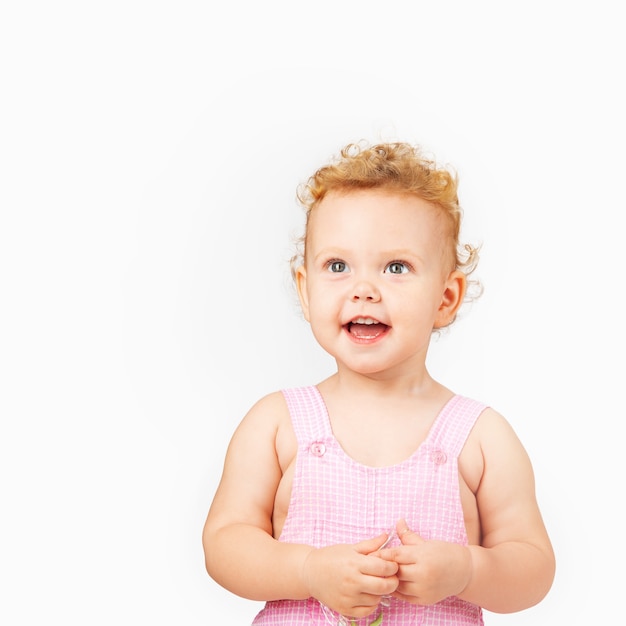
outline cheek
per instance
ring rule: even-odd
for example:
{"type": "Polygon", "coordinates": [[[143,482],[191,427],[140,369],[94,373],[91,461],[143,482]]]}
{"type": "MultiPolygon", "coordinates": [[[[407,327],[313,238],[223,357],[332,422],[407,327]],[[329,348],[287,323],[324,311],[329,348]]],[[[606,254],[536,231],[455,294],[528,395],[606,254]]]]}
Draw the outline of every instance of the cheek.
{"type": "Polygon", "coordinates": [[[336,298],[331,297],[326,290],[322,295],[311,290],[309,301],[308,317],[307,320],[316,334],[323,334],[327,332],[333,332],[341,319],[342,313],[341,307],[336,298]]]}
{"type": "Polygon", "coordinates": [[[326,323],[331,315],[330,310],[328,306],[320,305],[318,299],[313,298],[309,307],[309,322],[313,324],[317,324],[326,323]]]}

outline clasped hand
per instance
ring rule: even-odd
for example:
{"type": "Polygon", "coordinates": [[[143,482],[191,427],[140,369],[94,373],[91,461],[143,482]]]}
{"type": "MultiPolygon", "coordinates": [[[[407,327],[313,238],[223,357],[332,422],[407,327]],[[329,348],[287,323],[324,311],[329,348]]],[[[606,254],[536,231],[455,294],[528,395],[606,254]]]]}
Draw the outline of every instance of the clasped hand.
{"type": "Polygon", "coordinates": [[[432,605],[450,596],[461,594],[470,581],[472,573],[472,563],[470,554],[466,547],[458,544],[443,541],[425,540],[416,533],[411,531],[404,520],[400,520],[395,528],[401,542],[400,546],[386,548],[375,553],[381,558],[397,565],[398,569],[396,575],[398,585],[392,596],[414,604],[432,605]]]}
{"type": "Polygon", "coordinates": [[[324,605],[342,615],[357,618],[366,616],[378,609],[382,596],[389,596],[397,589],[399,581],[397,577],[398,565],[392,560],[382,558],[377,552],[387,539],[387,534],[355,544],[342,544],[329,546],[311,551],[304,562],[304,578],[311,596],[317,599],[324,605]]]}
{"type": "Polygon", "coordinates": [[[328,607],[343,615],[357,618],[366,616],[377,610],[383,596],[391,595],[407,602],[426,605],[438,602],[451,595],[458,595],[467,585],[471,577],[471,558],[467,549],[459,545],[441,541],[427,541],[408,528],[402,519],[397,525],[396,530],[402,545],[381,549],[387,538],[387,534],[352,545],[341,544],[313,550],[306,559],[304,566],[304,577],[311,595],[328,607]]]}

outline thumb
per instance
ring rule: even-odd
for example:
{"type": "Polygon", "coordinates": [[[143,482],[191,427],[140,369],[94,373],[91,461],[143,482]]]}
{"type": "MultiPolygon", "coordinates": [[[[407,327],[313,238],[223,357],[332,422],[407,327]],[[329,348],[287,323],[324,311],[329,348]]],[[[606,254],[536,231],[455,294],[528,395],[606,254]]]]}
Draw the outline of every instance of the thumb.
{"type": "Polygon", "coordinates": [[[387,532],[382,534],[378,536],[371,539],[365,540],[354,545],[357,552],[368,555],[373,553],[379,550],[387,540],[388,536],[387,532]]]}
{"type": "Polygon", "coordinates": [[[403,545],[417,545],[425,541],[416,533],[410,530],[405,520],[401,518],[396,525],[396,531],[398,536],[400,540],[403,545]]]}

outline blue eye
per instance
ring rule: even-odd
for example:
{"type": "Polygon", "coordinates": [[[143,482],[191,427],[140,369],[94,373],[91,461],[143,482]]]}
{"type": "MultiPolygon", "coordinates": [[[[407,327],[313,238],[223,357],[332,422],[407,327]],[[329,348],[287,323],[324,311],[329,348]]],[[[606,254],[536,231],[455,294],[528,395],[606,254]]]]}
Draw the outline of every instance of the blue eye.
{"type": "Polygon", "coordinates": [[[348,271],[348,267],[346,263],[342,261],[336,260],[329,262],[327,266],[330,272],[337,273],[342,273],[348,271]]]}
{"type": "Polygon", "coordinates": [[[404,262],[395,261],[386,266],[385,272],[393,274],[401,274],[406,273],[410,270],[404,262]]]}

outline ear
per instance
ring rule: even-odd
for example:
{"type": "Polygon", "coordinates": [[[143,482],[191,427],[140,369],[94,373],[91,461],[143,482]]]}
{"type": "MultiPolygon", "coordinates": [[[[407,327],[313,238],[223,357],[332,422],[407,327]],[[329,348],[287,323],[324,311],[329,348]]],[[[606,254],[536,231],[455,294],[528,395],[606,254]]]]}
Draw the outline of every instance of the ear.
{"type": "Polygon", "coordinates": [[[306,270],[304,265],[300,265],[294,272],[296,287],[302,311],[306,321],[310,321],[309,316],[309,306],[306,277],[306,270]]]}
{"type": "Polygon", "coordinates": [[[437,312],[434,327],[439,328],[447,326],[453,322],[459,309],[463,302],[467,287],[467,278],[465,274],[458,270],[451,272],[446,280],[441,302],[437,312]]]}

